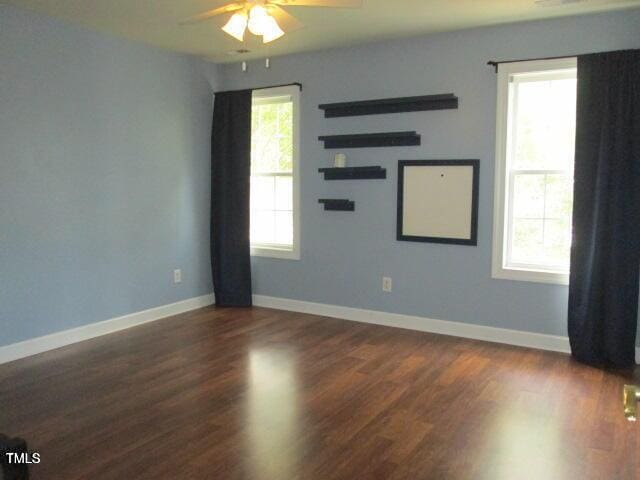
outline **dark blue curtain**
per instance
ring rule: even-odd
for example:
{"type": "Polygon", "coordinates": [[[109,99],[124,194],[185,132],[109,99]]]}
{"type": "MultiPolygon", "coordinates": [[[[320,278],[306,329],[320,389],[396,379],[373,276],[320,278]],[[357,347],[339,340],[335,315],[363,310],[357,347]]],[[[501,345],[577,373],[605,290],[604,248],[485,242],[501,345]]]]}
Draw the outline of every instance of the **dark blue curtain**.
{"type": "Polygon", "coordinates": [[[577,112],[573,220],[573,239],[569,293],[568,327],[572,353],[578,361],[598,366],[622,368],[634,366],[635,344],[638,314],[638,299],[640,252],[640,50],[632,50],[585,55],[578,58],[577,112]]]}
{"type": "Polygon", "coordinates": [[[212,130],[211,167],[211,261],[216,306],[252,306],[252,296],[250,256],[250,163],[251,139],[251,109],[252,95],[250,90],[221,92],[215,94],[212,130]]]}

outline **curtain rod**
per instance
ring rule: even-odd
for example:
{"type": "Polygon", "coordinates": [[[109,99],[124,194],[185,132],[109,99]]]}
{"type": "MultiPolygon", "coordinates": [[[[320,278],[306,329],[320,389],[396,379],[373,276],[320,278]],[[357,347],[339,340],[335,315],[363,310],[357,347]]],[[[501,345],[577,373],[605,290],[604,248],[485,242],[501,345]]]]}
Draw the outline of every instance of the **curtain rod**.
{"type": "Polygon", "coordinates": [[[563,59],[576,57],[578,55],[564,55],[566,56],[543,57],[537,58],[533,58],[518,60],[493,61],[488,61],[486,65],[494,66],[496,73],[500,64],[509,63],[513,63],[525,61],[531,61],[550,60],[563,59]]]}
{"type": "Polygon", "coordinates": [[[298,86],[301,91],[302,89],[302,84],[298,82],[292,82],[294,83],[282,84],[272,85],[268,86],[252,88],[233,90],[218,91],[213,93],[222,93],[234,91],[251,90],[258,90],[274,88],[289,86],[298,86]]]}
{"type": "MultiPolygon", "coordinates": [[[[538,58],[534,58],[518,60],[495,61],[491,61],[487,62],[487,64],[495,67],[496,72],[497,72],[499,64],[506,63],[512,63],[524,61],[550,60],[562,59],[573,58],[580,56],[581,55],[566,55],[564,56],[544,57],[538,58]]],[[[594,52],[597,53],[614,53],[618,52],[633,51],[637,49],[623,49],[621,50],[617,50],[605,52],[594,52]]]]}

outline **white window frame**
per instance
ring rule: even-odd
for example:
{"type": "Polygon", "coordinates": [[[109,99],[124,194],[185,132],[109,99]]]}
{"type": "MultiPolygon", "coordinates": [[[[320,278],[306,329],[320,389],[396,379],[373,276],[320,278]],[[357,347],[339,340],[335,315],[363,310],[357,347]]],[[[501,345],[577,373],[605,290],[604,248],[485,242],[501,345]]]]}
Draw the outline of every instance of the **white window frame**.
{"type": "Polygon", "coordinates": [[[299,137],[300,127],[300,91],[299,87],[295,85],[286,86],[254,90],[252,94],[252,106],[255,99],[290,96],[292,104],[292,119],[293,123],[292,128],[293,153],[292,158],[292,191],[293,195],[292,202],[293,210],[292,214],[293,220],[293,242],[291,248],[286,248],[281,245],[263,244],[251,244],[251,256],[275,258],[277,259],[300,260],[300,172],[299,163],[300,141],[299,137]]]}
{"type": "Polygon", "coordinates": [[[513,183],[507,180],[508,163],[507,152],[507,143],[509,139],[509,77],[514,74],[523,73],[546,72],[553,70],[562,70],[575,69],[577,65],[577,58],[569,58],[503,63],[498,65],[497,82],[496,143],[494,208],[492,271],[492,278],[565,285],[569,284],[569,272],[560,272],[556,270],[546,269],[538,265],[506,265],[508,240],[504,234],[510,231],[508,223],[510,218],[507,214],[511,207],[510,202],[513,198],[512,192],[507,195],[507,189],[512,187],[513,183]]]}

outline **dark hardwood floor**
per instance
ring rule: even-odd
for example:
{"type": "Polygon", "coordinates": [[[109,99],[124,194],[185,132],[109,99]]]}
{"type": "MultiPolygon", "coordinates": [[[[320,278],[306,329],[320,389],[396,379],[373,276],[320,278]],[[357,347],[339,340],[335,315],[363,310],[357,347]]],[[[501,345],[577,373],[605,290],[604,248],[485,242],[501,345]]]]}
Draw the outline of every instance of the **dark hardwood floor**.
{"type": "Polygon", "coordinates": [[[210,307],[0,366],[0,432],[27,439],[31,449],[40,453],[42,461],[31,468],[32,479],[257,479],[261,480],[326,479],[640,479],[640,424],[627,423],[622,416],[621,391],[624,382],[640,382],[639,372],[609,373],[577,364],[565,355],[260,308],[222,309],[210,307]]]}

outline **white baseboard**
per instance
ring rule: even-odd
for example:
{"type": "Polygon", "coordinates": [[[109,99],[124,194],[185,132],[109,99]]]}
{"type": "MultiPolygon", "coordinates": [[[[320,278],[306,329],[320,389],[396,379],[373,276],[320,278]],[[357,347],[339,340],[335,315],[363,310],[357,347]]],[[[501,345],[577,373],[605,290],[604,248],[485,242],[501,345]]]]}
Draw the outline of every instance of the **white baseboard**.
{"type": "Polygon", "coordinates": [[[209,294],[133,313],[59,332],[0,347],[0,364],[15,360],[82,341],[157,320],[199,308],[211,305],[214,300],[213,294],[209,294]]]}
{"type": "MultiPolygon", "coordinates": [[[[570,351],[568,337],[550,335],[449,321],[371,310],[259,295],[253,295],[253,305],[263,307],[311,314],[361,322],[473,339],[566,353],[570,351]]],[[[8,362],[96,337],[214,304],[213,293],[95,323],[0,347],[0,364],[8,362]]],[[[640,364],[640,347],[636,347],[636,363],[640,364]]]]}
{"type": "MultiPolygon", "coordinates": [[[[282,298],[260,295],[253,295],[253,304],[257,306],[324,316],[360,322],[434,333],[485,341],[566,353],[570,353],[570,346],[568,337],[551,335],[450,321],[371,310],[362,309],[282,298]]],[[[636,347],[636,363],[640,365],[640,347],[636,347]]]]}
{"type": "Polygon", "coordinates": [[[569,341],[567,337],[550,335],[500,328],[400,314],[317,303],[273,297],[258,295],[253,295],[254,305],[272,308],[332,317],[349,320],[440,334],[507,344],[561,352],[570,352],[569,341]]]}

